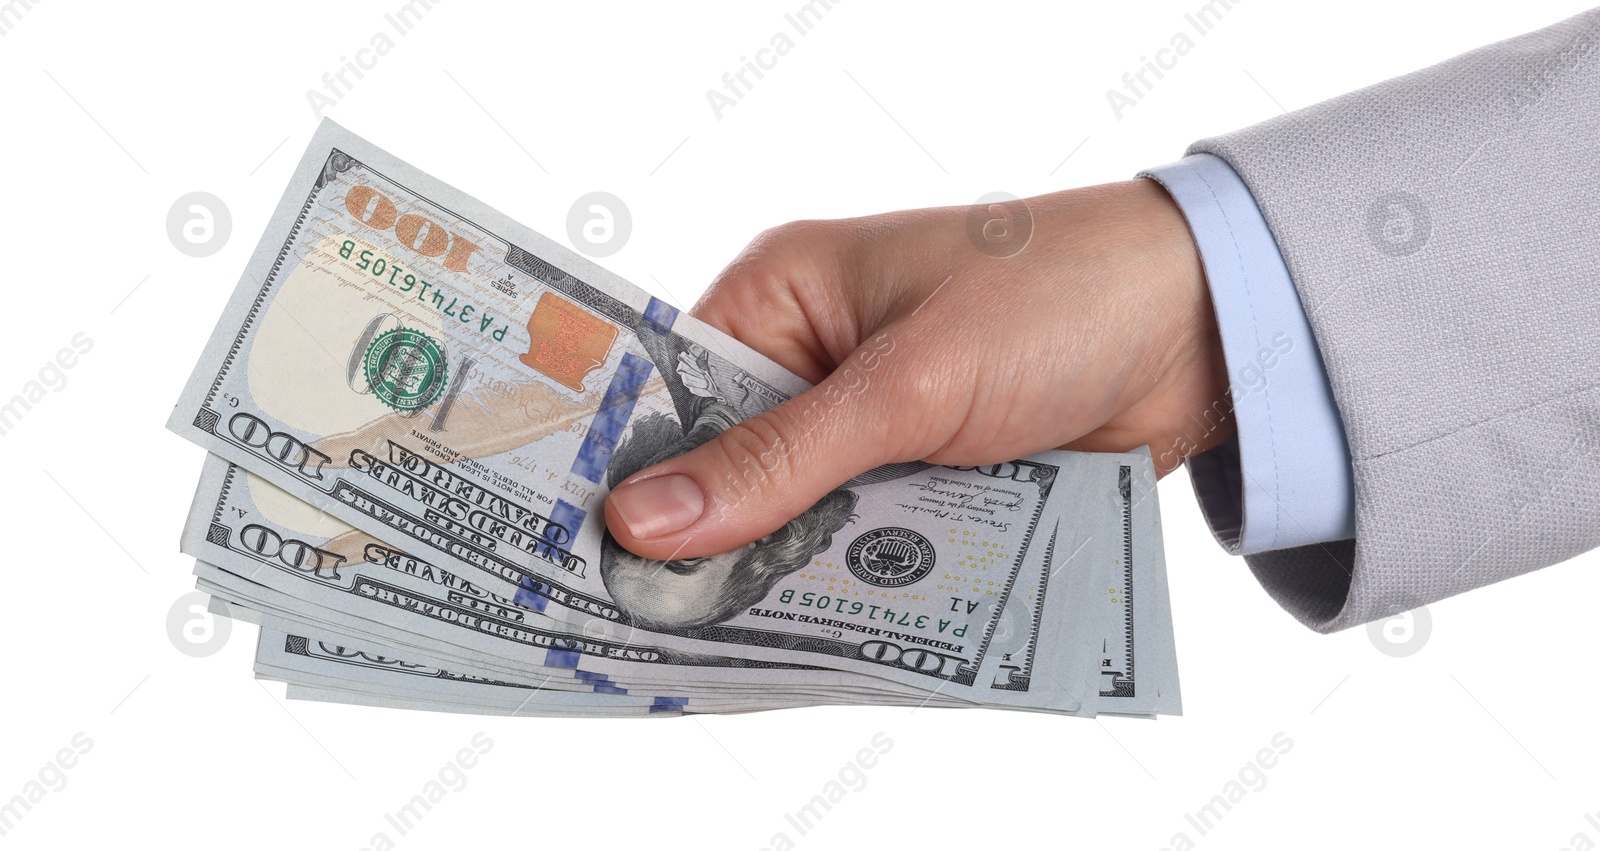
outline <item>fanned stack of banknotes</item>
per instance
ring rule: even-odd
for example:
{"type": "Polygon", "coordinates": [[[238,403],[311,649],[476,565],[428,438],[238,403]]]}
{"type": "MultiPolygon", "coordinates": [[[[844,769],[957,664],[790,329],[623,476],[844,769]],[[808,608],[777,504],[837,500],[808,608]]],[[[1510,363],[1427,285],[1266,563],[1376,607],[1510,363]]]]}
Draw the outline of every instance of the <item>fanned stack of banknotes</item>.
{"type": "MultiPolygon", "coordinates": [[[[1178,714],[1180,699],[1154,474],[1149,454],[1048,453],[970,469],[913,463],[881,467],[844,484],[776,533],[722,557],[653,561],[631,554],[606,534],[602,501],[615,483],[807,388],[807,384],[743,345],[328,121],[315,134],[171,417],[169,428],[209,450],[181,543],[215,612],[260,625],[256,676],[286,681],[289,697],[354,704],[523,716],[647,716],[737,712],[828,704],[1006,708],[1082,716],[1178,714]]],[[[752,488],[782,459],[753,459],[740,476],[752,488]]],[[[896,357],[889,339],[875,357],[896,357]]]]}

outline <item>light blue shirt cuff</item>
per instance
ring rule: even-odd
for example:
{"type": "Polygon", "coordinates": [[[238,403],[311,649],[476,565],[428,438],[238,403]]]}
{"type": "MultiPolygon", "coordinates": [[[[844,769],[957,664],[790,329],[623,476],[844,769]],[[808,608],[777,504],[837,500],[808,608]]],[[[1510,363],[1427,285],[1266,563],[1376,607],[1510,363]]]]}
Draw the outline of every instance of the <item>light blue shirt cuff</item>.
{"type": "Polygon", "coordinates": [[[1280,251],[1248,187],[1222,158],[1200,153],[1140,174],[1158,180],[1181,210],[1197,243],[1218,323],[1227,367],[1237,439],[1188,460],[1199,501],[1217,538],[1230,553],[1247,554],[1354,538],[1354,486],[1348,446],[1320,353],[1280,251]]]}

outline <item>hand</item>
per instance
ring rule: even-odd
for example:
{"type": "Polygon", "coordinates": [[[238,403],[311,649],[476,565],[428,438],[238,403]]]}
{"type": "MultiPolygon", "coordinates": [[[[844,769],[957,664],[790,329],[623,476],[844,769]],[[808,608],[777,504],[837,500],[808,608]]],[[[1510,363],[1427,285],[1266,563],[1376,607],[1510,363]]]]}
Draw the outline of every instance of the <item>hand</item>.
{"type": "Polygon", "coordinates": [[[1141,179],[1028,198],[1034,228],[1025,248],[1009,257],[990,256],[968,233],[968,207],[911,210],[848,220],[795,222],[763,233],[722,272],[692,313],[756,349],[817,387],[734,427],[699,448],[630,476],[612,491],[605,506],[608,528],[624,547],[647,558],[693,558],[732,550],[771,533],[848,479],[885,463],[918,460],[951,465],[999,463],[1054,447],[1090,451],[1124,451],[1148,444],[1161,474],[1233,434],[1221,346],[1196,248],[1182,215],[1157,183],[1141,179]]]}

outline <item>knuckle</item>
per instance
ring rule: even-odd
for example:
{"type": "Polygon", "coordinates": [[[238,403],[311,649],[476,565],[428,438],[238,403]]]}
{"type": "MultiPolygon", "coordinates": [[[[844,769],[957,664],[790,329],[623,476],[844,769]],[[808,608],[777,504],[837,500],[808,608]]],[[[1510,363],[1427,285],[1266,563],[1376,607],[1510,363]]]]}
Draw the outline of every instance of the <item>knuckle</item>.
{"type": "Polygon", "coordinates": [[[749,300],[753,303],[742,307],[754,307],[762,300],[787,293],[797,270],[817,255],[819,246],[832,245],[830,222],[803,220],[779,225],[761,232],[722,270],[713,282],[709,294],[717,301],[729,299],[737,301],[749,300]]]}
{"type": "Polygon", "coordinates": [[[820,238],[832,236],[835,230],[832,222],[821,220],[795,220],[768,228],[761,232],[751,244],[751,248],[763,251],[774,251],[800,245],[807,245],[820,238]]]}
{"type": "Polygon", "coordinates": [[[764,412],[734,425],[722,433],[716,444],[724,462],[726,483],[733,492],[780,489],[794,480],[793,456],[797,447],[791,428],[786,427],[770,412],[764,412]]]}
{"type": "Polygon", "coordinates": [[[786,271],[815,268],[820,264],[830,266],[854,251],[862,237],[862,230],[857,219],[827,220],[808,219],[787,222],[762,231],[745,250],[744,257],[752,267],[786,271]]]}
{"type": "Polygon", "coordinates": [[[760,233],[718,274],[694,310],[695,315],[744,340],[746,332],[772,328],[774,317],[786,317],[795,324],[808,313],[804,305],[835,311],[838,299],[829,297],[831,282],[839,280],[853,265],[857,236],[848,221],[798,220],[774,226],[760,233]]]}

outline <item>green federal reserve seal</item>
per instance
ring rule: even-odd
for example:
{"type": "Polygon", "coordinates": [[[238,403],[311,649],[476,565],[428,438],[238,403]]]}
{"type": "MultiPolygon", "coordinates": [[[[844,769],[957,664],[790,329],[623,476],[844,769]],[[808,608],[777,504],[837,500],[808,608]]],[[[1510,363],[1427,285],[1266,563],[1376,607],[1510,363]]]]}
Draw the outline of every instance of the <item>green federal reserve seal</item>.
{"type": "Polygon", "coordinates": [[[370,344],[364,356],[364,372],[370,388],[379,401],[401,412],[411,412],[425,408],[436,400],[444,390],[447,370],[444,348],[434,339],[418,330],[398,328],[380,334],[370,344]]]}

